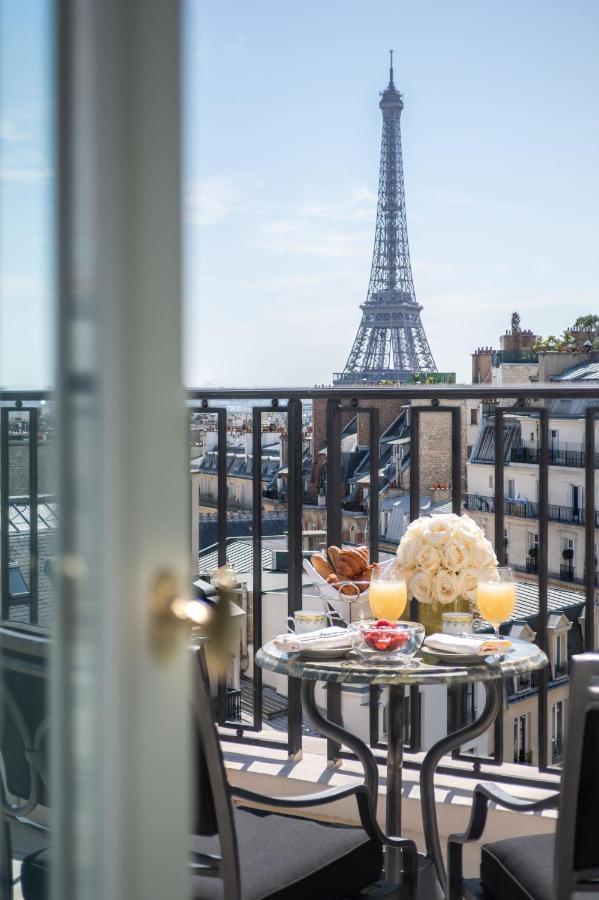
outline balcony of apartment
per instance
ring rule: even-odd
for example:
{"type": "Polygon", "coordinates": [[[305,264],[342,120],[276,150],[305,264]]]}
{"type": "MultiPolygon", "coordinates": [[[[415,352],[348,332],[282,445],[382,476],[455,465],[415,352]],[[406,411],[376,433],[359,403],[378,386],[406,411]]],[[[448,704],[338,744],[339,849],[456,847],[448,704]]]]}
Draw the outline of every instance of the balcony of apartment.
{"type": "MultiPolygon", "coordinates": [[[[323,784],[356,785],[363,777],[362,763],[350,750],[320,736],[303,706],[298,685],[281,677],[271,681],[253,663],[253,653],[278,629],[282,631],[287,616],[322,601],[302,572],[304,549],[302,519],[304,492],[302,457],[302,402],[323,399],[328,403],[326,524],[328,544],[342,544],[341,523],[345,494],[340,465],[341,411],[367,405],[370,399],[394,398],[398,403],[432,399],[430,414],[448,415],[445,401],[489,397],[486,387],[449,387],[439,385],[404,388],[285,390],[278,389],[189,391],[187,401],[190,410],[202,403],[203,415],[240,398],[263,408],[265,403],[286,403],[289,441],[285,547],[288,557],[286,586],[271,592],[264,563],[263,486],[258,465],[252,477],[252,526],[248,535],[249,569],[243,574],[250,587],[244,611],[247,628],[240,639],[239,660],[219,686],[216,714],[225,760],[232,784],[272,794],[304,794],[323,784]]],[[[50,622],[54,611],[50,579],[46,574],[52,555],[44,542],[44,529],[57,529],[45,510],[47,494],[40,492],[38,431],[32,428],[27,436],[29,455],[27,484],[19,486],[19,505],[29,509],[21,531],[11,525],[16,496],[11,496],[14,460],[8,451],[11,411],[36,419],[40,408],[6,391],[0,397],[2,404],[0,471],[2,558],[2,582],[14,588],[3,592],[2,618],[5,624],[20,621],[31,627],[50,622]],[[29,561],[22,571],[27,588],[19,592],[9,570],[17,554],[17,532],[29,561]]],[[[536,703],[538,727],[530,745],[513,760],[510,745],[504,738],[510,726],[502,711],[484,734],[484,749],[468,747],[442,756],[437,772],[434,797],[443,845],[449,834],[464,829],[474,785],[481,780],[500,781],[522,797],[538,799],[549,794],[560,783],[548,727],[548,678],[541,678],[530,702],[536,703]]],[[[432,719],[449,723],[449,729],[470,727],[482,711],[470,695],[446,696],[444,717],[422,691],[412,692],[405,714],[402,797],[404,834],[424,848],[428,835],[422,817],[419,786],[432,719]]],[[[386,769],[388,736],[379,728],[381,693],[375,686],[353,696],[334,683],[318,699],[320,711],[331,721],[349,724],[352,714],[348,699],[363,716],[363,737],[373,754],[379,777],[379,816],[384,823],[390,779],[386,769]]],[[[510,515],[511,501],[463,493],[458,427],[453,429],[455,445],[446,451],[454,459],[453,508],[490,512],[494,516],[499,560],[504,557],[503,515],[510,515]]],[[[531,821],[516,812],[494,809],[489,814],[490,834],[528,834],[531,821]]],[[[229,503],[225,485],[221,483],[216,502],[219,562],[226,562],[229,503]]],[[[410,494],[419,500],[419,464],[422,460],[417,414],[411,417],[410,494]]],[[[373,493],[366,507],[371,560],[379,556],[379,496],[373,493]]],[[[537,641],[547,643],[548,606],[546,585],[539,584],[537,641]]],[[[344,800],[328,814],[336,821],[357,822],[356,814],[344,800]]],[[[545,389],[506,387],[492,392],[535,398],[545,389]]],[[[535,830],[553,831],[556,817],[549,813],[535,820],[535,830]]],[[[218,417],[219,439],[226,447],[226,419],[218,417]]],[[[539,517],[543,504],[526,504],[526,515],[539,517]]],[[[371,484],[379,477],[376,452],[371,457],[371,484]]],[[[476,867],[476,851],[466,860],[470,871],[476,867]]],[[[587,607],[594,610],[594,595],[586,596],[587,607]]],[[[412,601],[410,617],[418,617],[418,606],[412,601]]],[[[592,648],[593,634],[588,635],[586,647],[592,648]]],[[[523,693],[525,678],[521,676],[518,689],[523,693]]],[[[539,571],[548,562],[538,558],[539,571]]],[[[549,520],[554,509],[546,504],[549,520]]],[[[36,400],[52,400],[41,393],[36,400]]],[[[577,524],[586,525],[584,514],[577,524]]]]}
{"type": "MultiPolygon", "coordinates": [[[[577,508],[555,504],[547,504],[548,517],[549,521],[572,525],[584,526],[586,522],[585,508],[577,508]]],[[[538,520],[540,516],[540,504],[534,501],[524,500],[503,500],[503,515],[517,518],[538,520]]],[[[473,494],[467,493],[464,498],[464,508],[469,511],[491,513],[495,513],[495,497],[491,495],[473,494]]],[[[591,520],[595,528],[599,527],[599,513],[595,511],[591,520]]]]}
{"type": "Polygon", "coordinates": [[[556,765],[560,764],[562,760],[563,750],[563,742],[561,738],[557,738],[552,740],[551,749],[551,754],[552,764],[556,765]]]}
{"type": "MultiPolygon", "coordinates": [[[[565,447],[549,447],[549,465],[573,468],[584,468],[586,464],[586,456],[583,444],[572,444],[565,447]]],[[[538,446],[523,445],[511,449],[510,458],[511,463],[520,463],[534,465],[538,465],[540,460],[540,451],[538,446]]],[[[599,470],[599,452],[594,453],[594,467],[599,470]]]]}
{"type": "Polygon", "coordinates": [[[530,350],[499,350],[492,353],[492,364],[495,369],[504,364],[534,364],[538,363],[539,356],[537,352],[530,350]]]}

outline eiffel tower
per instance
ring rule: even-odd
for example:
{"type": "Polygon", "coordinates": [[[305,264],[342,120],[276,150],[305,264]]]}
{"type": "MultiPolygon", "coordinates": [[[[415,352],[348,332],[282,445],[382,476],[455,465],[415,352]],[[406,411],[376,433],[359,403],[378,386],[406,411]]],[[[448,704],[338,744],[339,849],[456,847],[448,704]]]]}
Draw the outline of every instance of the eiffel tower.
{"type": "Polygon", "coordinates": [[[361,306],[362,320],[343,373],[335,377],[334,384],[387,381],[400,382],[411,381],[414,374],[437,372],[436,366],[420,318],[421,307],[416,300],[410,261],[405,204],[400,122],[403,105],[402,95],[395,87],[393,69],[393,51],[390,51],[390,79],[379,103],[383,118],[382,139],[375,238],[371,272],[366,302],[361,306]]]}

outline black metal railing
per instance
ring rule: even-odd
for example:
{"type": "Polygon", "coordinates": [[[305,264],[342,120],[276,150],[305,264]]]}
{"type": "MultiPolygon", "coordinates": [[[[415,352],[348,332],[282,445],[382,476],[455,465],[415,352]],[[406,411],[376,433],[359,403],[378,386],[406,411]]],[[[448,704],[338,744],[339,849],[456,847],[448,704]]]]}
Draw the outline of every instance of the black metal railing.
{"type": "Polygon", "coordinates": [[[560,738],[552,740],[551,750],[551,754],[552,764],[555,765],[560,762],[561,762],[563,749],[562,744],[562,740],[563,739],[560,738]]]}
{"type": "Polygon", "coordinates": [[[568,563],[561,563],[560,566],[560,578],[561,580],[573,582],[575,577],[575,573],[574,566],[568,563]]]}
{"type": "MultiPolygon", "coordinates": [[[[450,418],[452,440],[443,446],[451,476],[451,502],[452,510],[459,514],[463,509],[489,512],[493,518],[492,539],[500,562],[506,561],[505,515],[538,520],[538,621],[535,626],[537,644],[548,651],[548,522],[562,521],[584,527],[585,597],[585,648],[593,650],[596,570],[594,547],[599,519],[595,504],[595,421],[599,408],[589,406],[585,412],[585,504],[579,509],[549,505],[548,485],[550,458],[549,415],[545,406],[535,407],[540,443],[538,466],[539,501],[520,503],[504,500],[504,415],[525,408],[528,402],[552,399],[599,399],[599,386],[568,383],[518,385],[471,385],[344,386],[313,389],[222,389],[190,390],[187,395],[190,415],[199,411],[214,419],[218,435],[217,465],[216,540],[219,564],[226,563],[228,518],[226,445],[228,406],[243,403],[250,412],[253,427],[251,532],[251,594],[252,648],[263,644],[263,595],[268,584],[263,577],[263,533],[261,447],[262,418],[274,412],[286,416],[288,437],[286,506],[288,567],[285,614],[292,614],[302,606],[302,504],[305,494],[303,459],[303,401],[326,408],[326,543],[341,545],[343,534],[343,501],[350,491],[343,482],[341,439],[345,418],[358,414],[366,419],[370,443],[369,484],[378,483],[379,455],[379,403],[386,400],[396,404],[398,416],[409,404],[410,452],[410,519],[420,515],[421,479],[421,438],[424,416],[439,415],[450,418]],[[467,411],[459,402],[470,399],[493,404],[496,456],[494,463],[494,495],[463,494],[462,417],[467,411]]],[[[0,529],[2,617],[10,617],[9,565],[11,558],[9,523],[11,461],[8,447],[10,414],[19,408],[29,420],[26,436],[32,451],[29,460],[29,495],[33,527],[27,534],[28,558],[33,567],[28,614],[32,622],[38,621],[39,534],[37,508],[39,501],[37,403],[48,395],[0,392],[0,529]]],[[[263,726],[262,671],[254,666],[251,721],[230,721],[225,684],[219,709],[222,724],[241,740],[253,740],[263,726]]],[[[550,766],[547,713],[550,667],[538,673],[538,762],[541,770],[550,766]]],[[[298,680],[288,680],[287,725],[287,750],[292,757],[302,748],[302,713],[298,680]]],[[[373,490],[368,497],[368,540],[371,561],[377,561],[379,552],[379,493],[373,490]]],[[[421,691],[413,687],[410,698],[410,751],[421,749],[421,691]]],[[[341,716],[341,685],[335,685],[327,691],[327,717],[338,721],[341,716]]],[[[502,763],[502,716],[496,720],[493,762],[502,763]]],[[[371,744],[379,749],[378,706],[370,718],[371,744]]],[[[468,754],[464,773],[490,758],[479,759],[468,754]]],[[[339,747],[328,742],[328,753],[331,758],[339,756],[339,747]]],[[[410,617],[418,618],[418,605],[412,600],[410,617]]],[[[419,761],[408,753],[405,764],[417,766],[419,761]]]]}
{"type": "MultiPolygon", "coordinates": [[[[551,447],[549,451],[549,465],[574,468],[585,468],[586,457],[583,445],[572,448],[563,448],[551,447]]],[[[519,446],[512,449],[510,457],[511,462],[538,465],[540,452],[538,447],[519,446]]],[[[594,467],[599,470],[599,453],[594,453],[594,467]]]]}
{"type": "Polygon", "coordinates": [[[532,765],[533,754],[532,750],[520,750],[514,753],[514,763],[528,765],[532,765]]]}
{"type": "Polygon", "coordinates": [[[553,675],[554,679],[559,679],[568,676],[569,672],[569,667],[567,661],[563,661],[553,666],[553,675]]]}
{"type": "MultiPolygon", "coordinates": [[[[547,504],[548,520],[578,526],[584,526],[586,521],[586,514],[584,506],[578,508],[553,504],[547,504]]],[[[503,500],[503,511],[505,515],[517,518],[536,520],[540,518],[540,502],[526,500],[503,500]]],[[[471,511],[494,513],[496,500],[494,495],[466,494],[464,498],[464,508],[471,511]]],[[[591,522],[595,528],[599,527],[599,512],[593,511],[591,522]]]]}
{"type": "Polygon", "coordinates": [[[525,566],[525,571],[530,574],[538,574],[538,564],[536,558],[527,558],[525,566]]]}
{"type": "Polygon", "coordinates": [[[515,683],[515,689],[517,693],[523,693],[532,690],[533,683],[532,682],[532,677],[530,673],[525,673],[516,676],[515,683]]]}
{"type": "Polygon", "coordinates": [[[498,367],[502,364],[534,364],[538,363],[538,353],[532,350],[501,350],[499,351],[493,351],[492,358],[492,363],[493,367],[498,367]]]}

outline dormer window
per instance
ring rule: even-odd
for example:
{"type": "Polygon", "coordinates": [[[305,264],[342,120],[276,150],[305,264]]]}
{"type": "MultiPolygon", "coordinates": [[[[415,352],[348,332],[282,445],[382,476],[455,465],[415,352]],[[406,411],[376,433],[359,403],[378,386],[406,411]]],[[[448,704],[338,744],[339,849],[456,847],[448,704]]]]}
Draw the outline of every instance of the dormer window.
{"type": "MultiPolygon", "coordinates": [[[[533,643],[537,634],[530,627],[526,622],[522,624],[516,623],[512,625],[509,634],[510,638],[527,641],[533,643]]],[[[524,693],[531,690],[533,686],[531,672],[517,674],[513,679],[513,687],[515,694],[524,693]]]]}
{"type": "Polygon", "coordinates": [[[552,675],[554,679],[565,677],[568,675],[568,633],[572,626],[572,622],[563,613],[550,616],[547,628],[548,632],[549,640],[550,661],[552,670],[552,675]]]}

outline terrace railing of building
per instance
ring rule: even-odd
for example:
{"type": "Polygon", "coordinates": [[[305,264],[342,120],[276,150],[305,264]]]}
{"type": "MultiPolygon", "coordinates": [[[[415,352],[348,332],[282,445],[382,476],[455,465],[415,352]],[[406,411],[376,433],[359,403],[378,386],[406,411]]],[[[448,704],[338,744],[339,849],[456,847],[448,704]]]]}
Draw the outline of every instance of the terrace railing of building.
{"type": "MultiPolygon", "coordinates": [[[[581,445],[571,448],[567,448],[551,447],[549,451],[549,465],[576,468],[584,468],[586,460],[584,447],[581,445]]],[[[511,454],[511,461],[515,462],[538,465],[539,459],[539,447],[520,446],[512,449],[511,454]]],[[[599,470],[599,453],[596,452],[594,456],[594,467],[599,470]]]]}
{"type": "MultiPolygon", "coordinates": [[[[410,407],[410,519],[420,514],[421,413],[443,415],[451,419],[452,442],[447,451],[452,473],[451,509],[459,515],[465,508],[493,514],[493,539],[499,562],[505,562],[507,549],[504,539],[505,515],[517,515],[538,519],[539,544],[537,562],[539,617],[536,641],[543,650],[548,651],[548,522],[563,521],[584,527],[585,597],[585,648],[593,650],[596,566],[594,551],[599,515],[595,507],[595,422],[599,408],[591,405],[585,413],[585,506],[579,510],[549,505],[550,438],[548,409],[541,405],[535,407],[540,443],[538,463],[539,501],[521,504],[505,500],[503,469],[504,415],[525,408],[528,402],[555,399],[599,399],[599,386],[567,383],[523,385],[460,385],[353,386],[347,383],[333,388],[297,389],[212,389],[187,391],[189,413],[213,417],[218,435],[217,465],[218,483],[216,507],[219,565],[227,561],[227,405],[238,407],[241,400],[250,409],[253,427],[252,512],[253,647],[261,646],[262,638],[262,486],[260,449],[262,417],[275,411],[286,416],[288,437],[288,492],[287,496],[288,572],[286,611],[291,615],[302,606],[302,503],[304,496],[302,461],[302,401],[326,401],[327,490],[327,543],[342,544],[342,503],[345,493],[342,478],[341,436],[344,413],[362,414],[368,418],[370,446],[378,449],[370,455],[370,484],[378,479],[379,408],[372,401],[390,400],[410,407]],[[462,419],[467,409],[456,401],[470,400],[502,403],[495,407],[495,490],[492,497],[463,493],[462,419]]],[[[2,619],[11,619],[9,580],[11,545],[9,518],[12,461],[9,449],[9,423],[15,413],[28,418],[28,492],[32,526],[27,536],[30,567],[30,623],[38,622],[37,596],[40,563],[37,507],[40,498],[38,465],[40,402],[51,399],[46,393],[0,391],[0,577],[2,589],[2,619]]],[[[280,747],[280,740],[264,740],[263,694],[261,669],[254,667],[252,716],[242,721],[228,719],[231,708],[224,684],[223,703],[219,704],[221,727],[230,740],[261,741],[280,747]]],[[[541,770],[552,772],[547,710],[550,667],[538,674],[538,760],[541,770]]],[[[287,707],[287,751],[293,758],[302,750],[302,714],[299,681],[289,679],[287,707]]],[[[476,774],[481,763],[503,763],[502,716],[497,718],[491,758],[462,753],[456,763],[465,775],[476,774]]],[[[422,706],[417,688],[410,699],[409,746],[405,765],[419,767],[422,706]]],[[[379,495],[373,491],[368,502],[368,541],[372,562],[379,558],[379,495]]],[[[379,732],[379,691],[375,687],[370,694],[370,742],[376,755],[385,753],[379,732]]],[[[332,721],[341,720],[341,685],[332,685],[327,692],[327,715],[332,721]]],[[[329,759],[340,757],[340,748],[329,740],[327,747],[329,759]]],[[[411,600],[410,617],[418,618],[418,604],[411,600]]],[[[522,762],[529,763],[528,752],[522,762]]]]}
{"type": "MultiPolygon", "coordinates": [[[[577,508],[553,504],[547,504],[547,510],[548,520],[572,525],[585,526],[587,512],[584,507],[577,508]]],[[[503,500],[503,507],[504,515],[518,518],[539,520],[541,516],[541,503],[527,500],[503,500]]],[[[464,498],[464,508],[470,511],[494,513],[496,506],[496,499],[494,495],[466,494],[464,498]]],[[[594,528],[599,528],[599,512],[593,511],[591,522],[594,528]]]]}

